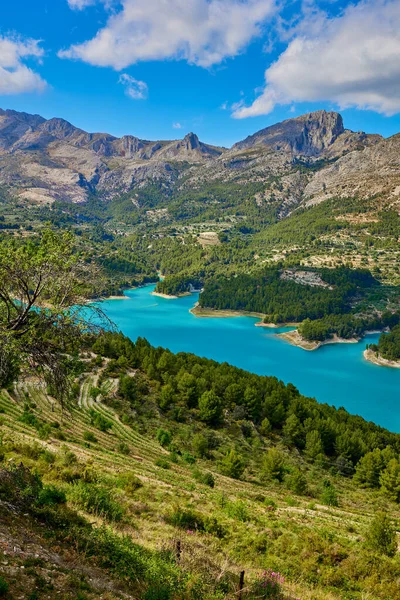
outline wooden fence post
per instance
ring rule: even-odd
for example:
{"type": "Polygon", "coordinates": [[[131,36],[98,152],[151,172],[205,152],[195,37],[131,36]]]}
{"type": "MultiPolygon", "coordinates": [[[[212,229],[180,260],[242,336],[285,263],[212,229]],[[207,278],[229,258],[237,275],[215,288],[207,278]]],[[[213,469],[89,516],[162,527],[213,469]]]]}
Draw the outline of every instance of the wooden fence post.
{"type": "Polygon", "coordinates": [[[244,586],[244,580],[245,572],[244,570],[240,572],[239,587],[238,600],[242,600],[242,594],[244,586]]]}
{"type": "Polygon", "coordinates": [[[181,554],[181,541],[179,540],[177,540],[176,547],[176,554],[177,562],[180,562],[181,554]]]}

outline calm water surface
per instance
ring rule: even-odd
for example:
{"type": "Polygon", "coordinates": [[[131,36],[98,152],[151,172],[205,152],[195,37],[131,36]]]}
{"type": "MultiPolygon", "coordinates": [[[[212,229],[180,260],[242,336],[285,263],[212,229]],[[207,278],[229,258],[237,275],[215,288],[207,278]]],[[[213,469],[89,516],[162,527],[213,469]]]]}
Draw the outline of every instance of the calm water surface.
{"type": "Polygon", "coordinates": [[[293,346],[278,338],[274,334],[288,330],[259,328],[254,326],[258,319],[249,317],[231,318],[197,318],[188,312],[197,300],[197,295],[176,299],[165,299],[150,295],[155,286],[147,286],[142,288],[125,292],[129,299],[110,300],[103,303],[102,308],[123,333],[135,341],[139,336],[147,338],[152,345],[168,348],[173,352],[186,351],[222,362],[227,362],[258,374],[276,376],[287,383],[292,382],[304,395],[315,397],[318,401],[345,407],[349,412],[360,415],[393,431],[400,432],[400,370],[376,366],[363,359],[364,344],[377,342],[379,335],[369,335],[357,344],[336,344],[325,346],[311,353],[293,346]]]}

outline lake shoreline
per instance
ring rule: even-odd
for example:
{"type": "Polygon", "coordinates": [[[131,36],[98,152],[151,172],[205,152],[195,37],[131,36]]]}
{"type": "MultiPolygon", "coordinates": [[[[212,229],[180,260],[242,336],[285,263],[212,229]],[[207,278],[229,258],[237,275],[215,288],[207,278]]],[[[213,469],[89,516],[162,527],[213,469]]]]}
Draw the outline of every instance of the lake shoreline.
{"type": "Polygon", "coordinates": [[[301,348],[307,351],[314,351],[325,345],[341,343],[357,343],[361,340],[357,338],[344,339],[346,338],[341,338],[335,335],[331,338],[323,341],[310,341],[303,338],[299,333],[297,329],[295,330],[278,334],[275,336],[280,338],[294,346],[301,348]]]}
{"type": "MultiPolygon", "coordinates": [[[[226,309],[218,310],[217,309],[205,308],[199,306],[198,302],[196,302],[195,306],[190,309],[189,308],[189,312],[196,317],[201,318],[225,318],[250,317],[262,319],[265,318],[265,315],[261,313],[248,312],[244,311],[238,311],[226,309]]],[[[256,326],[259,326],[259,323],[256,323],[256,326]]]]}
{"type": "Polygon", "coordinates": [[[370,349],[366,349],[363,354],[364,358],[369,362],[378,366],[384,367],[395,368],[400,368],[400,361],[395,361],[382,358],[377,353],[370,349]]]}

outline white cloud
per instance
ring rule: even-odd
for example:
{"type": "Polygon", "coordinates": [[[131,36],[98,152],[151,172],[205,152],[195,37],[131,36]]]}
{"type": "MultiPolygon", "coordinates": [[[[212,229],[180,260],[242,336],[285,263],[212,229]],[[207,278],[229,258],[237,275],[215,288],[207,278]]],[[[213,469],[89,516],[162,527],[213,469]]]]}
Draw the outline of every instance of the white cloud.
{"type": "MultiPolygon", "coordinates": [[[[191,64],[207,67],[220,63],[226,58],[234,56],[243,50],[252,38],[261,34],[262,24],[274,13],[276,0],[121,0],[122,10],[115,14],[111,14],[105,27],[99,30],[94,38],[59,52],[61,58],[78,59],[97,66],[108,66],[120,70],[139,61],[160,60],[170,58],[187,60],[191,64]]],[[[90,0],[70,0],[73,4],[86,3],[90,0]]]]}
{"type": "Polygon", "coordinates": [[[182,124],[178,122],[174,122],[172,125],[173,128],[176,129],[182,129],[182,124]]]}
{"type": "Polygon", "coordinates": [[[43,56],[44,52],[39,45],[39,41],[30,39],[26,40],[13,36],[8,37],[4,36],[0,36],[0,95],[12,95],[27,92],[40,91],[44,90],[47,84],[37,73],[24,64],[24,60],[31,57],[39,59],[43,56]]]}
{"type": "Polygon", "coordinates": [[[308,31],[306,19],[296,28],[295,36],[275,63],[270,66],[265,73],[266,85],[261,95],[249,106],[239,105],[233,112],[233,117],[240,118],[268,114],[278,104],[288,104],[307,101],[316,102],[329,101],[338,104],[341,108],[354,107],[373,110],[388,115],[400,112],[400,2],[396,0],[365,0],[347,8],[343,14],[335,18],[329,18],[324,14],[313,15],[312,26],[308,31]]]}
{"type": "Polygon", "coordinates": [[[146,83],[142,81],[138,80],[127,74],[125,73],[120,75],[118,82],[124,86],[125,92],[126,95],[131,98],[137,100],[147,99],[148,95],[148,87],[146,83]]]}
{"type": "Polygon", "coordinates": [[[67,0],[68,4],[71,9],[81,10],[87,7],[96,3],[96,0],[67,0]]]}

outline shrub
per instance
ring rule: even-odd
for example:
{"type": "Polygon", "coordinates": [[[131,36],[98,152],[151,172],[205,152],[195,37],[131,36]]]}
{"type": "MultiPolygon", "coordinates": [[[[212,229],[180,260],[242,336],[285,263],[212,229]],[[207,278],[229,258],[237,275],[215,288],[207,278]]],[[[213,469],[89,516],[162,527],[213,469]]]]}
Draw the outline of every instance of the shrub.
{"type": "Polygon", "coordinates": [[[142,600],[171,600],[171,591],[169,586],[165,585],[156,585],[150,587],[145,593],[142,600]]]}
{"type": "Polygon", "coordinates": [[[366,545],[373,550],[390,557],[394,556],[397,551],[397,544],[396,531],[388,515],[382,512],[378,512],[375,516],[370,525],[366,535],[366,545]]]}
{"type": "Polygon", "coordinates": [[[284,472],[284,457],[283,453],[276,448],[270,448],[267,452],[264,458],[262,470],[263,477],[268,480],[276,480],[281,482],[283,478],[284,472]]]}
{"type": "Polygon", "coordinates": [[[200,458],[204,458],[208,457],[209,451],[209,440],[202,434],[199,433],[194,435],[192,442],[192,447],[194,454],[200,458]]]}
{"type": "Polygon", "coordinates": [[[0,577],[0,596],[2,597],[7,595],[9,589],[9,585],[5,579],[1,576],[0,577]]]}
{"type": "Polygon", "coordinates": [[[177,507],[165,517],[166,522],[175,527],[192,531],[205,531],[205,525],[203,517],[198,513],[191,509],[184,509],[177,507]]]}
{"type": "Polygon", "coordinates": [[[285,481],[287,488],[293,492],[298,495],[305,495],[307,492],[307,480],[303,473],[298,469],[294,469],[290,474],[286,476],[285,481]]]}
{"type": "Polygon", "coordinates": [[[284,577],[278,572],[269,569],[263,573],[259,579],[254,582],[251,590],[255,597],[261,599],[271,599],[280,600],[285,598],[282,587],[284,582],[284,577]]]}
{"type": "Polygon", "coordinates": [[[109,431],[112,427],[112,422],[106,418],[101,414],[93,409],[90,409],[89,413],[91,425],[95,427],[101,431],[105,433],[109,431]]]}
{"type": "Polygon", "coordinates": [[[53,486],[44,486],[42,490],[39,492],[38,499],[38,504],[42,506],[53,506],[59,504],[64,504],[66,501],[66,496],[63,491],[58,489],[53,486]]]}
{"type": "Polygon", "coordinates": [[[328,506],[338,507],[338,503],[337,492],[333,485],[327,480],[323,483],[324,488],[321,496],[321,501],[328,506]]]}
{"type": "Polygon", "coordinates": [[[88,442],[95,443],[98,441],[95,435],[90,431],[85,431],[83,434],[83,439],[88,442]]]}
{"type": "Polygon", "coordinates": [[[127,494],[131,495],[138,489],[143,486],[142,482],[135,474],[131,472],[126,473],[122,474],[118,477],[118,485],[122,487],[127,494]]]}
{"type": "Polygon", "coordinates": [[[118,452],[125,455],[129,455],[130,453],[130,449],[128,445],[124,442],[123,441],[119,443],[117,448],[118,452]]]}
{"type": "Polygon", "coordinates": [[[260,426],[260,433],[265,437],[269,436],[269,435],[271,432],[272,428],[269,420],[267,419],[269,418],[264,418],[260,426]]]}
{"type": "Polygon", "coordinates": [[[222,415],[222,401],[212,389],[203,393],[199,400],[198,407],[199,405],[199,419],[209,424],[217,424],[220,422],[222,415]]]}
{"type": "Polygon", "coordinates": [[[182,456],[182,457],[185,462],[189,464],[193,464],[196,462],[196,458],[191,454],[188,452],[184,452],[182,456]]]}
{"type": "Polygon", "coordinates": [[[69,500],[80,508],[89,513],[100,516],[110,521],[121,521],[123,514],[123,510],[119,503],[115,501],[109,491],[103,487],[93,484],[80,481],[72,486],[68,493],[69,500]]]}
{"type": "Polygon", "coordinates": [[[209,472],[201,472],[200,470],[196,469],[193,471],[193,475],[194,479],[201,483],[205,485],[207,485],[212,488],[214,488],[215,484],[215,480],[213,475],[209,472]]]}
{"type": "Polygon", "coordinates": [[[231,478],[240,479],[245,469],[245,462],[242,456],[237,453],[234,449],[231,449],[220,462],[221,472],[231,478]]]}
{"type": "Polygon", "coordinates": [[[242,522],[246,522],[250,520],[250,515],[246,505],[243,501],[239,501],[235,502],[226,504],[225,510],[229,517],[238,520],[242,522]]]}
{"type": "Polygon", "coordinates": [[[168,431],[163,429],[159,429],[157,432],[156,437],[161,446],[166,447],[167,447],[171,444],[172,440],[172,436],[171,432],[168,431]]]}
{"type": "Polygon", "coordinates": [[[160,458],[155,461],[155,465],[164,469],[170,469],[171,467],[171,465],[169,461],[163,458],[160,458]]]}

